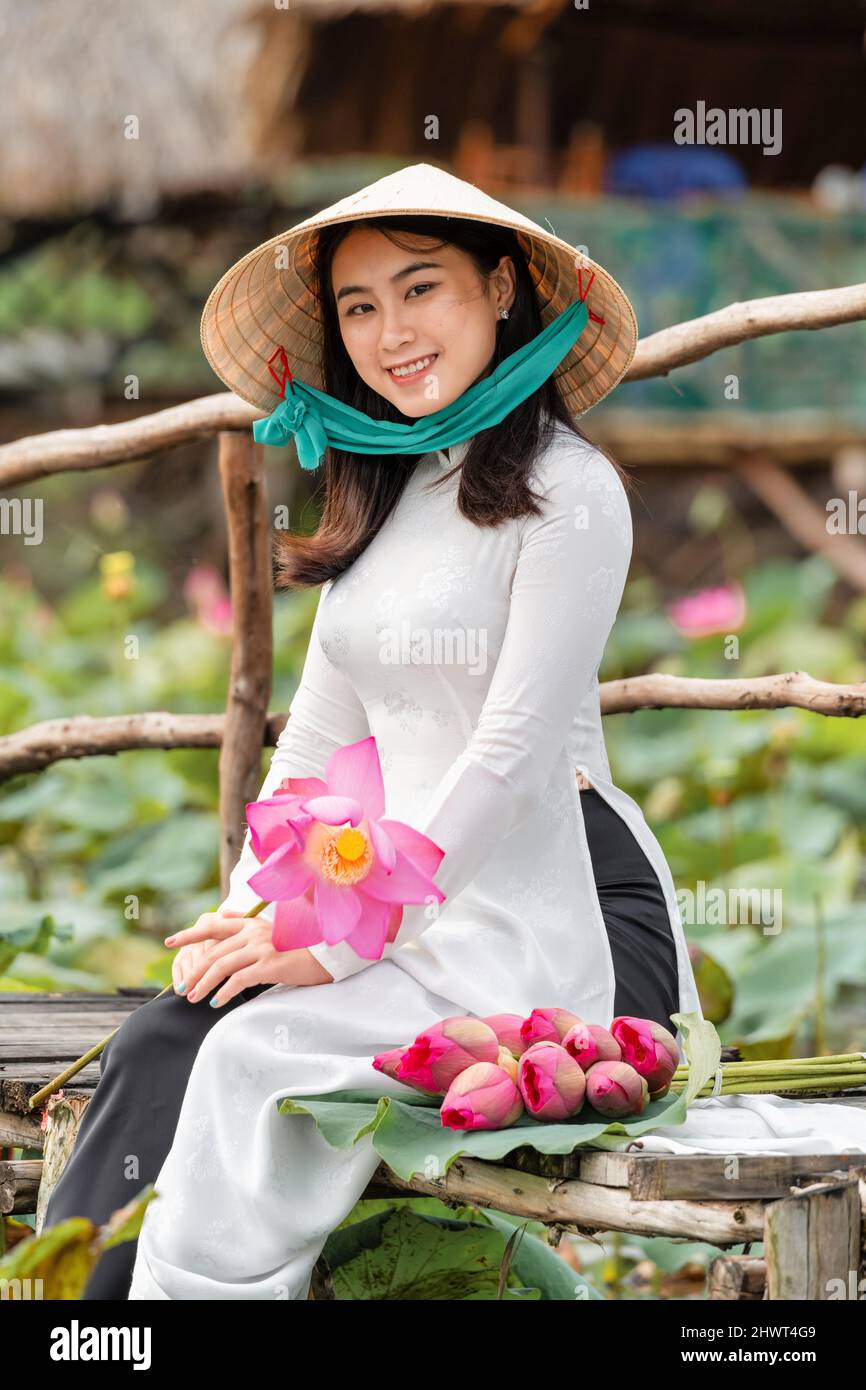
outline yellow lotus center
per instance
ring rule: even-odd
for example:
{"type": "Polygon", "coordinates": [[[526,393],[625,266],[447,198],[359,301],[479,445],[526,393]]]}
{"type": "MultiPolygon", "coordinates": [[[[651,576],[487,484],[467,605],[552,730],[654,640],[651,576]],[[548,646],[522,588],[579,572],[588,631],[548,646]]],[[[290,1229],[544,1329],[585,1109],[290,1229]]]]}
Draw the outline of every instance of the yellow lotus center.
{"type": "Polygon", "coordinates": [[[348,886],[360,881],[366,877],[374,861],[374,852],[368,837],[361,828],[346,826],[334,834],[331,826],[320,847],[319,866],[323,878],[342,886],[348,886]]]}

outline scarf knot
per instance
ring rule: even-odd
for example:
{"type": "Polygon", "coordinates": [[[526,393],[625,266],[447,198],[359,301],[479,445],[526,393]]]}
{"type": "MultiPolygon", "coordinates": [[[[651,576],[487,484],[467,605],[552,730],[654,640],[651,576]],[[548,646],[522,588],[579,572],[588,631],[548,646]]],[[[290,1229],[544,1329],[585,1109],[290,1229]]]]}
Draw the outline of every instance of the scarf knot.
{"type": "Polygon", "coordinates": [[[294,438],[300,464],[303,469],[315,469],[320,461],[328,442],[324,427],[314,402],[303,398],[295,391],[284,398],[270,415],[253,422],[252,431],[256,442],[279,447],[286,445],[294,438]]]}

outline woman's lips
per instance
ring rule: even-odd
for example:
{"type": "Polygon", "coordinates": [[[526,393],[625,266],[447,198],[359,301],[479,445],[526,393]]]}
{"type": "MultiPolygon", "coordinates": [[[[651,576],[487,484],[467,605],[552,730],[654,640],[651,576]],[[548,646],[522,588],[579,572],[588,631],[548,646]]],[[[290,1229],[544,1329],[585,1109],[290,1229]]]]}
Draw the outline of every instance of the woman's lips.
{"type": "Polygon", "coordinates": [[[430,369],[435,361],[438,357],[438,353],[426,355],[430,360],[426,362],[418,371],[407,375],[396,376],[391,369],[386,369],[390,378],[395,384],[402,385],[409,384],[417,381],[425,375],[430,369]]]}

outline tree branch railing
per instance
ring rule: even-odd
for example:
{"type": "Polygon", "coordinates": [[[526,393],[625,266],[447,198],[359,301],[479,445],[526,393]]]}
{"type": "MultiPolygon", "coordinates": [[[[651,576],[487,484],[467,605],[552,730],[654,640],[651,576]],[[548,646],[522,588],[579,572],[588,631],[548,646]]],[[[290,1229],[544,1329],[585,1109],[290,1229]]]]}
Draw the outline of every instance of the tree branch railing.
{"type": "MultiPolygon", "coordinates": [[[[228,702],[225,714],[176,714],[160,711],[96,718],[83,715],[41,722],[0,739],[0,783],[20,774],[38,771],[61,760],[146,748],[220,747],[221,876],[224,893],[242,844],[245,803],[258,795],[262,746],[275,744],[288,716],[268,712],[272,673],[272,578],[262,448],[252,440],[251,423],[264,413],[229,392],[221,392],[121,423],[31,435],[0,447],[0,491],[64,473],[100,469],[138,460],[216,436],[229,544],[230,588],[234,621],[228,702]]],[[[737,303],[641,339],[624,381],[662,376],[733,344],[764,335],[798,329],[819,329],[866,319],[866,283],[737,303]]],[[[842,686],[816,680],[803,670],[752,679],[708,680],[653,674],[604,683],[599,687],[603,715],[645,708],[746,709],[796,707],[829,716],[861,717],[866,709],[866,685],[842,686]]],[[[845,536],[846,550],[837,567],[855,583],[865,571],[851,538],[845,536]]],[[[810,516],[786,491],[786,516],[810,516]]]]}
{"type": "MultiPolygon", "coordinates": [[[[62,472],[89,470],[141,459],[227,431],[250,431],[251,423],[265,414],[232,393],[224,392],[198,398],[133,420],[115,424],[47,432],[0,445],[0,490],[62,472]]],[[[667,375],[673,369],[691,364],[737,342],[784,331],[831,327],[842,323],[866,320],[866,283],[836,289],[802,292],[735,303],[702,317],[670,327],[639,340],[633,360],[622,381],[626,382],[667,375]]]]}
{"type": "MultiPolygon", "coordinates": [[[[60,761],[144,749],[226,748],[230,744],[227,713],[173,714],[167,710],[101,717],[82,716],[45,720],[0,739],[0,783],[23,774],[40,771],[60,761]]],[[[861,717],[866,714],[866,685],[842,685],[817,680],[804,671],[744,679],[691,678],[655,673],[600,683],[601,714],[606,715],[661,708],[737,710],[797,708],[830,717],[861,717]]],[[[288,719],[288,712],[272,712],[265,714],[255,752],[274,746],[288,719]]],[[[253,800],[259,789],[258,781],[254,792],[244,799],[253,800]]]]}

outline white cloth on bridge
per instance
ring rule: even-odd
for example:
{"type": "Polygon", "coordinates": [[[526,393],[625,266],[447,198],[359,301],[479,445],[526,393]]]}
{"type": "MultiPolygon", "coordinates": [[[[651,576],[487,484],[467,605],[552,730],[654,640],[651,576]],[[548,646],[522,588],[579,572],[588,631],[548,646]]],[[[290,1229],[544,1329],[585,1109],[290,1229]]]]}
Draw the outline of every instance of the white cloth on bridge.
{"type": "Polygon", "coordinates": [[[733,1094],[714,1098],[702,1097],[691,1102],[684,1124],[660,1127],[636,1140],[623,1139],[622,1147],[641,1152],[748,1154],[802,1154],[866,1152],[866,1095],[838,1100],[806,1100],[767,1094],[733,1094]]]}

